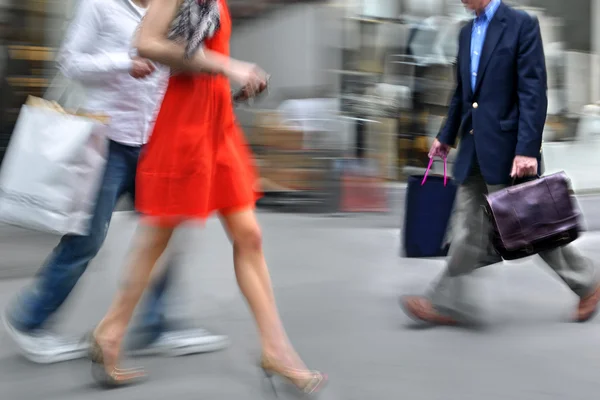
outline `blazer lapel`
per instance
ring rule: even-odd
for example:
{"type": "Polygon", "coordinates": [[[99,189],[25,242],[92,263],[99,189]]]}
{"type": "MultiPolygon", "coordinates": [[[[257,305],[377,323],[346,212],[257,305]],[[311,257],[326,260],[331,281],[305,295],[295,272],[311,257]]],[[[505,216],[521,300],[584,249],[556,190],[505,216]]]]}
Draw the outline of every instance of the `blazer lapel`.
{"type": "Polygon", "coordinates": [[[497,45],[504,33],[506,26],[501,14],[502,8],[501,6],[496,12],[495,16],[492,19],[487,29],[486,35],[478,68],[477,77],[474,93],[476,93],[480,86],[487,67],[493,53],[497,45]]]}
{"type": "Polygon", "coordinates": [[[462,32],[465,32],[460,39],[463,43],[461,43],[462,53],[460,56],[463,60],[467,60],[461,64],[461,69],[460,73],[462,74],[461,78],[468,88],[468,98],[472,98],[473,92],[471,82],[471,44],[473,24],[473,20],[468,24],[466,29],[462,32]]]}

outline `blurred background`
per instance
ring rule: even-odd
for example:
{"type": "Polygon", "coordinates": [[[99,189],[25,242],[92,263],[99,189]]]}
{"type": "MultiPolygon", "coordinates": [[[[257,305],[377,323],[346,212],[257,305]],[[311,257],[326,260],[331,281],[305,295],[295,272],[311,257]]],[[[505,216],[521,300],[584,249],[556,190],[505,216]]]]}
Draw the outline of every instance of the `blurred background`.
{"type": "MultiPolygon", "coordinates": [[[[230,6],[235,20],[232,47],[233,57],[256,62],[272,75],[270,95],[249,108],[239,108],[238,116],[261,166],[262,183],[265,190],[286,197],[286,204],[300,203],[289,198],[292,192],[300,198],[323,196],[321,185],[331,189],[346,176],[368,176],[371,182],[402,182],[425,166],[428,147],[443,122],[449,98],[454,87],[458,31],[470,18],[459,0],[276,1],[270,0],[230,0],[230,6]]],[[[600,17],[597,0],[524,0],[506,2],[537,15],[541,25],[549,77],[549,111],[544,135],[547,169],[566,169],[580,192],[600,188],[600,179],[585,173],[594,159],[591,147],[574,145],[572,141],[592,141],[600,130],[598,102],[600,98],[600,31],[595,23],[600,17]]],[[[59,85],[53,59],[78,2],[74,0],[1,0],[0,5],[2,46],[0,64],[1,89],[0,108],[0,155],[5,150],[21,106],[29,94],[41,96],[52,82],[59,85]]],[[[380,197],[373,196],[370,207],[351,201],[347,208],[386,209],[380,197]]],[[[341,199],[330,204],[322,206],[334,212],[341,199]]]]}

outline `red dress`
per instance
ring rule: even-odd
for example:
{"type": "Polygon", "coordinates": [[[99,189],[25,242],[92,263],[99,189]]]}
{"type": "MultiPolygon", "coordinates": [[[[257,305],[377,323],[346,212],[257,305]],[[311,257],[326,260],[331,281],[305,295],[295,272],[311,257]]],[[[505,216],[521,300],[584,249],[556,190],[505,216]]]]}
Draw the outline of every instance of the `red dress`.
{"type": "MultiPolygon", "coordinates": [[[[260,196],[255,190],[256,175],[251,154],[235,119],[229,81],[226,77],[206,74],[196,75],[176,75],[171,77],[150,139],[141,156],[137,174],[136,189],[136,207],[144,216],[153,217],[162,224],[174,224],[191,219],[205,219],[214,212],[224,214],[251,208],[260,196]]],[[[231,32],[231,21],[226,1],[219,0],[221,11],[219,29],[212,38],[206,40],[204,47],[229,56],[229,40],[231,32]]]]}

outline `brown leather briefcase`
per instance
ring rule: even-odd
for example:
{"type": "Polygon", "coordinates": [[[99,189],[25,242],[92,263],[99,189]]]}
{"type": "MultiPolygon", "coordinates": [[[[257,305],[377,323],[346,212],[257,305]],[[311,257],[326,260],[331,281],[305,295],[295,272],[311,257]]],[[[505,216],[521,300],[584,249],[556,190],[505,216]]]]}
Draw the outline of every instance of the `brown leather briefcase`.
{"type": "Polygon", "coordinates": [[[496,250],[503,259],[512,260],[530,256],[545,250],[551,250],[565,245],[577,239],[581,230],[580,219],[580,210],[570,188],[570,181],[564,172],[559,172],[524,183],[506,188],[486,196],[486,212],[492,223],[493,228],[492,241],[496,250]]]}

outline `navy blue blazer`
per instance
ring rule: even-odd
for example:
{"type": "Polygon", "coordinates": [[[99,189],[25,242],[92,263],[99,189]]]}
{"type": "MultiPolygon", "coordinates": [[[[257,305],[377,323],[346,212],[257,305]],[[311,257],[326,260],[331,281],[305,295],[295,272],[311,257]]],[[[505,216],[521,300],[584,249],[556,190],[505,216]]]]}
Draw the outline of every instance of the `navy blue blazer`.
{"type": "Polygon", "coordinates": [[[502,3],[489,23],[482,51],[475,89],[472,90],[470,71],[470,51],[473,20],[460,31],[457,65],[457,86],[449,106],[448,117],[438,137],[439,142],[453,146],[460,137],[458,152],[454,167],[454,180],[461,185],[469,175],[475,156],[485,181],[489,185],[509,184],[513,160],[516,155],[536,157],[541,169],[541,153],[542,135],[547,113],[547,77],[542,40],[538,20],[523,11],[516,10],[502,3]]]}

